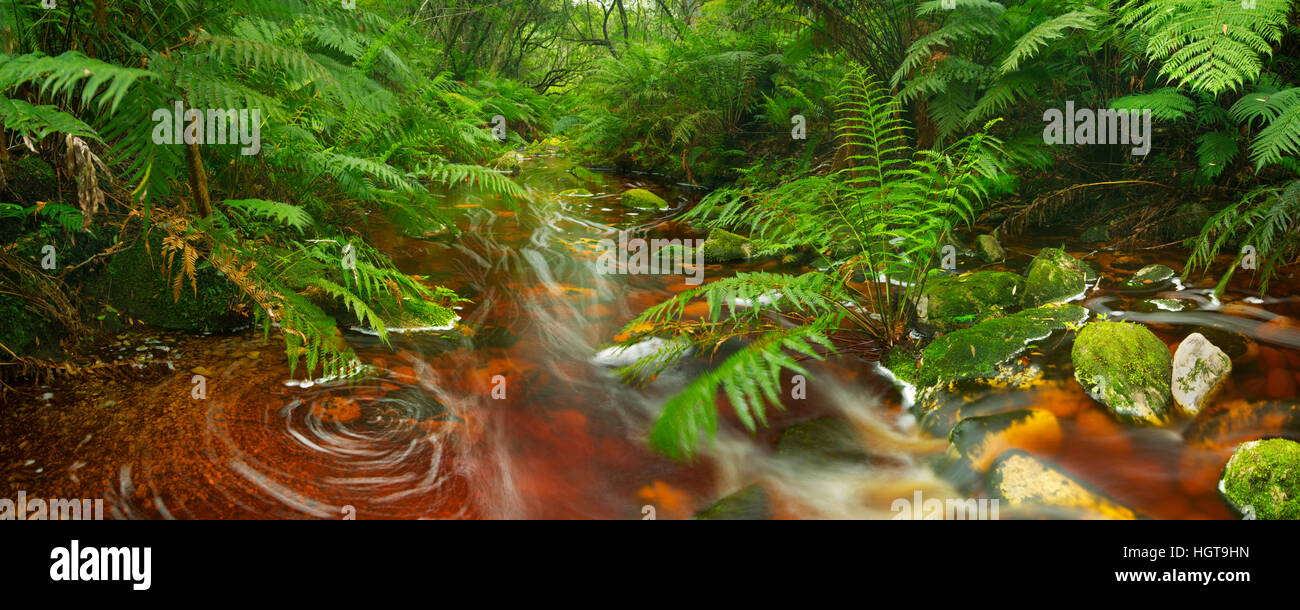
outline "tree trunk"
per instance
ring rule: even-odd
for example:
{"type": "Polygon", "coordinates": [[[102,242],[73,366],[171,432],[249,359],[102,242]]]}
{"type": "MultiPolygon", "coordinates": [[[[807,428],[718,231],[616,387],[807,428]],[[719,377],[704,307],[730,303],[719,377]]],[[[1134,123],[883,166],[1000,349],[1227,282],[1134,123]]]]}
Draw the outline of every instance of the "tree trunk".
{"type": "Polygon", "coordinates": [[[201,159],[199,147],[197,143],[186,144],[186,158],[189,177],[189,183],[199,216],[205,218],[213,214],[207,184],[207,177],[201,159]]]}

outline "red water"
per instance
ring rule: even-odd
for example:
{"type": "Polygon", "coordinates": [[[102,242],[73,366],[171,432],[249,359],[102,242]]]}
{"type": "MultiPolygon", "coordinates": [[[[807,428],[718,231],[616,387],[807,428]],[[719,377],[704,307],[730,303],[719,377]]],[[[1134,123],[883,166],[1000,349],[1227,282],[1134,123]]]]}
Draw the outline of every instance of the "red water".
{"type": "MultiPolygon", "coordinates": [[[[830,414],[879,419],[902,437],[910,435],[897,392],[864,361],[844,356],[814,367],[807,400],[790,400],[756,436],[743,432],[724,405],[724,429],[714,450],[692,464],[673,462],[648,450],[645,437],[659,404],[709,364],[701,359],[667,372],[646,388],[629,387],[591,360],[636,314],[686,288],[683,275],[600,275],[593,270],[581,240],[609,236],[617,229],[645,229],[647,236],[681,238],[700,236],[658,214],[629,212],[616,201],[622,189],[648,185],[682,207],[696,194],[634,178],[612,178],[592,197],[559,197],[555,192],[580,185],[554,160],[538,160],[519,177],[533,191],[532,202],[516,210],[496,201],[459,196],[462,236],[416,240],[380,223],[363,228],[374,245],[391,254],[402,272],[423,275],[468,299],[456,331],[393,336],[391,349],[366,334],[348,333],[348,339],[374,372],[359,379],[301,387],[284,384],[291,377],[279,344],[252,333],[205,338],[139,329],[104,343],[105,360],[147,358],[160,362],[115,378],[61,377],[49,385],[9,393],[0,409],[0,497],[106,497],[113,516],[141,518],[642,518],[649,505],[657,518],[685,518],[752,480],[774,482],[778,518],[881,514],[845,510],[845,502],[888,507],[893,491],[929,481],[918,466],[928,449],[903,450],[891,463],[852,473],[847,496],[843,480],[794,489],[816,477],[775,464],[771,456],[777,434],[790,424],[830,414]],[[211,372],[205,400],[190,396],[195,366],[211,372]],[[496,375],[505,377],[505,399],[493,397],[496,375]]],[[[1065,440],[1050,459],[1141,514],[1159,518],[1230,518],[1213,486],[1232,444],[1184,441],[1185,420],[1157,430],[1118,424],[1080,390],[1067,368],[1049,369],[1047,382],[1030,390],[1030,405],[1051,410],[1061,419],[1065,440]]],[[[1214,409],[1231,411],[1239,398],[1294,398],[1300,377],[1300,343],[1288,332],[1300,311],[1288,278],[1271,288],[1275,301],[1156,316],[1148,323],[1173,349],[1194,325],[1230,319],[1244,322],[1244,334],[1259,337],[1258,355],[1240,362],[1214,409]],[[1282,316],[1262,330],[1252,318],[1282,316]]],[[[1177,251],[1121,256],[1070,248],[1119,278],[1147,262],[1182,268],[1177,251]]],[[[1062,243],[1062,236],[1040,236],[1016,244],[1008,265],[1018,270],[1039,246],[1062,243]]],[[[1104,290],[1089,295],[1089,308],[1124,310],[1136,299],[1114,299],[1104,290]]],[[[705,269],[707,280],[774,264],[754,263],[705,269]]],[[[1275,435],[1284,421],[1245,423],[1275,435]]],[[[1179,290],[1185,298],[1200,298],[1206,283],[1179,290]]],[[[1247,293],[1234,288],[1234,302],[1247,293]]]]}

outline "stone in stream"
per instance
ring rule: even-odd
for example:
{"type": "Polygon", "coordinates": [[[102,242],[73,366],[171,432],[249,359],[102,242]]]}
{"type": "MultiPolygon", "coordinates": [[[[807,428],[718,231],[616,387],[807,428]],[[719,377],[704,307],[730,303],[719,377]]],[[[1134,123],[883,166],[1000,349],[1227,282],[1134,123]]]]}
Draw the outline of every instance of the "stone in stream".
{"type": "Polygon", "coordinates": [[[1237,332],[1211,326],[1196,326],[1192,331],[1203,335],[1211,342],[1225,352],[1232,360],[1234,366],[1242,366],[1252,362],[1259,356],[1259,346],[1255,339],[1237,332]]]}
{"type": "Polygon", "coordinates": [[[1199,333],[1192,333],[1179,344],[1172,361],[1172,395],[1176,404],[1185,415],[1194,416],[1200,412],[1231,373],[1232,366],[1230,357],[1199,333]]]}
{"type": "Polygon", "coordinates": [[[766,491],[760,485],[754,484],[733,493],[723,498],[713,505],[696,514],[694,518],[698,520],[768,520],[772,518],[772,509],[766,491]]]}
{"type": "Polygon", "coordinates": [[[916,310],[920,323],[938,331],[946,331],[971,326],[988,318],[999,317],[1015,311],[1023,297],[1025,283],[1022,277],[1014,273],[991,271],[979,271],[958,276],[939,277],[927,281],[921,296],[917,299],[916,310]]]}
{"type": "Polygon", "coordinates": [[[1080,240],[1085,243],[1092,243],[1103,242],[1109,239],[1109,233],[1107,228],[1103,225],[1095,225],[1085,230],[1080,236],[1080,240]]]}
{"type": "Polygon", "coordinates": [[[1238,447],[1227,463],[1219,487],[1221,493],[1234,510],[1248,518],[1270,520],[1300,520],[1300,443],[1285,439],[1246,442],[1238,447]]]}
{"type": "Polygon", "coordinates": [[[667,201],[650,191],[645,189],[638,188],[624,191],[621,196],[621,202],[625,205],[639,209],[660,210],[666,210],[670,207],[667,201]]]}
{"type": "Polygon", "coordinates": [[[602,177],[598,174],[587,169],[581,166],[575,166],[569,170],[570,173],[580,180],[586,183],[597,185],[602,182],[602,177]]]}
{"type": "Polygon", "coordinates": [[[1062,249],[1054,248],[1043,248],[1028,266],[1025,300],[1025,307],[1035,307],[1050,303],[1070,301],[1085,294],[1087,286],[1086,275],[1079,261],[1062,249]]]}
{"type": "Polygon", "coordinates": [[[821,466],[843,463],[861,462],[868,459],[868,455],[848,423],[834,418],[824,417],[796,424],[783,431],[777,442],[776,451],[781,456],[821,466]]]}
{"type": "Polygon", "coordinates": [[[1006,256],[1005,251],[995,236],[988,234],[983,234],[976,237],[975,243],[976,249],[984,260],[991,263],[1004,260],[1006,256]]]}
{"type": "Polygon", "coordinates": [[[1054,453],[1062,442],[1062,430],[1056,417],[1049,411],[1041,409],[1023,409],[1000,414],[964,419],[953,428],[949,436],[949,440],[953,449],[970,463],[971,467],[978,472],[985,472],[997,457],[1009,450],[1020,449],[1037,454],[1054,453]]]}
{"type": "Polygon", "coordinates": [[[1187,309],[1186,302],[1176,299],[1146,299],[1134,304],[1133,310],[1144,313],[1169,312],[1178,312],[1187,309]]]}
{"type": "Polygon", "coordinates": [[[748,259],[752,255],[753,247],[748,239],[739,235],[720,229],[714,228],[702,245],[705,263],[717,263],[742,260],[748,259]]]}
{"type": "Polygon", "coordinates": [[[970,328],[951,332],[930,343],[921,353],[920,367],[914,371],[901,371],[897,374],[923,388],[960,379],[975,378],[996,378],[1000,375],[999,366],[1023,352],[1030,342],[1050,337],[1053,332],[1081,324],[1088,319],[1089,311],[1076,305],[1051,305],[1023,311],[1006,317],[989,319],[970,328]]]}
{"type": "Polygon", "coordinates": [[[1121,289],[1132,291],[1140,290],[1145,291],[1164,290],[1171,285],[1176,274],[1173,270],[1163,265],[1154,264],[1146,266],[1135,272],[1133,276],[1119,285],[1121,289]]]}
{"type": "Polygon", "coordinates": [[[1015,509],[1043,507],[1081,511],[1087,516],[1107,519],[1130,520],[1139,518],[1135,511],[1116,502],[1052,464],[1037,458],[1022,450],[1010,450],[999,456],[992,464],[986,478],[986,485],[990,494],[1007,503],[1007,508],[1015,509]]]}
{"type": "Polygon", "coordinates": [[[1035,403],[1036,393],[1027,390],[1041,379],[1041,370],[1036,367],[1030,367],[1011,380],[968,379],[924,389],[918,395],[911,411],[917,417],[920,429],[928,435],[938,438],[948,438],[953,428],[960,422],[973,417],[991,416],[1028,407],[1035,403]]]}
{"type": "Polygon", "coordinates": [[[1116,416],[1126,421],[1144,424],[1162,425],[1168,418],[1168,408],[1171,396],[1172,359],[1168,349],[1151,331],[1140,325],[1120,322],[1096,321],[1080,330],[1072,348],[1071,355],[1075,370],[1075,377],[1086,392],[1116,416]]]}

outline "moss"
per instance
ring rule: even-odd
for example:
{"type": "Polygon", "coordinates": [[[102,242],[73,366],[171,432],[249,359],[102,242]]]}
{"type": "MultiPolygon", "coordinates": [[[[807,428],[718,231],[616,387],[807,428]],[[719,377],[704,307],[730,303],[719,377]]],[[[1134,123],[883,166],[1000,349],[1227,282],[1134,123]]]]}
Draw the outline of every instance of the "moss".
{"type": "Polygon", "coordinates": [[[1132,277],[1121,284],[1121,288],[1127,290],[1157,290],[1162,289],[1170,285],[1175,274],[1173,270],[1165,266],[1156,264],[1144,267],[1135,273],[1132,277]]]}
{"type": "Polygon", "coordinates": [[[1005,259],[1005,251],[995,236],[987,234],[976,236],[975,244],[978,251],[983,259],[987,262],[997,262],[1005,259]]]}
{"type": "Polygon", "coordinates": [[[749,239],[721,229],[714,228],[710,233],[702,246],[705,263],[716,263],[748,259],[752,255],[753,248],[749,239]]]}
{"type": "Polygon", "coordinates": [[[646,209],[665,210],[670,207],[667,201],[655,194],[645,189],[630,189],[622,193],[621,200],[624,205],[640,209],[646,209]]]}
{"type": "Polygon", "coordinates": [[[1043,248],[1028,267],[1025,300],[1026,307],[1035,307],[1050,303],[1067,301],[1083,293],[1087,284],[1086,276],[1078,260],[1061,249],[1051,248],[1043,248]]]}
{"type": "Polygon", "coordinates": [[[980,271],[956,277],[945,277],[927,281],[926,286],[917,303],[917,313],[922,322],[936,330],[944,331],[967,327],[993,317],[999,317],[1016,310],[1023,296],[1025,283],[1023,278],[1013,273],[989,271],[980,271]]]}
{"type": "Polygon", "coordinates": [[[1242,444],[1227,462],[1220,488],[1227,501],[1240,513],[1249,515],[1252,511],[1257,519],[1300,520],[1300,443],[1285,439],[1271,439],[1262,441],[1253,441],[1242,444]]]}
{"type": "Polygon", "coordinates": [[[1131,323],[1100,321],[1089,324],[1079,333],[1071,352],[1076,378],[1085,391],[1122,419],[1137,423],[1162,424],[1168,417],[1168,406],[1171,398],[1172,358],[1167,347],[1147,328],[1131,323]]]}
{"type": "Polygon", "coordinates": [[[917,385],[923,387],[959,379],[997,377],[997,367],[1022,352],[1028,342],[1050,336],[1052,332],[1082,323],[1088,316],[1088,310],[1075,305],[1053,305],[1023,311],[1007,317],[987,320],[967,329],[951,332],[936,340],[923,350],[921,368],[916,374],[917,385]]]}
{"type": "Polygon", "coordinates": [[[186,277],[178,300],[174,300],[171,282],[163,276],[163,265],[159,240],[155,238],[149,251],[143,240],[111,260],[107,272],[107,290],[110,302],[130,317],[161,328],[194,331],[221,331],[233,329],[247,322],[246,318],[230,311],[230,306],[238,290],[204,261],[197,266],[197,293],[186,277]]]}
{"type": "Polygon", "coordinates": [[[603,182],[603,178],[598,174],[587,169],[581,166],[576,166],[569,170],[575,177],[584,182],[595,185],[599,185],[603,182]]]}
{"type": "Polygon", "coordinates": [[[698,520],[767,520],[772,518],[772,509],[766,492],[760,485],[750,485],[723,498],[713,505],[697,514],[694,518],[698,520]]]}

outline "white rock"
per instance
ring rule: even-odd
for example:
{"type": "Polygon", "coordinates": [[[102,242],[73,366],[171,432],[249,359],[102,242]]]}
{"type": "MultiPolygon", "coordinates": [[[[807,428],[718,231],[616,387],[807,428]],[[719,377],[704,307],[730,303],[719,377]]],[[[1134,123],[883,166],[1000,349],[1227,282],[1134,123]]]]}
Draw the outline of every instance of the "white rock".
{"type": "Polygon", "coordinates": [[[1192,333],[1178,347],[1173,358],[1172,395],[1179,408],[1184,414],[1193,416],[1200,412],[1231,371],[1231,359],[1221,350],[1199,333],[1192,333]]]}

